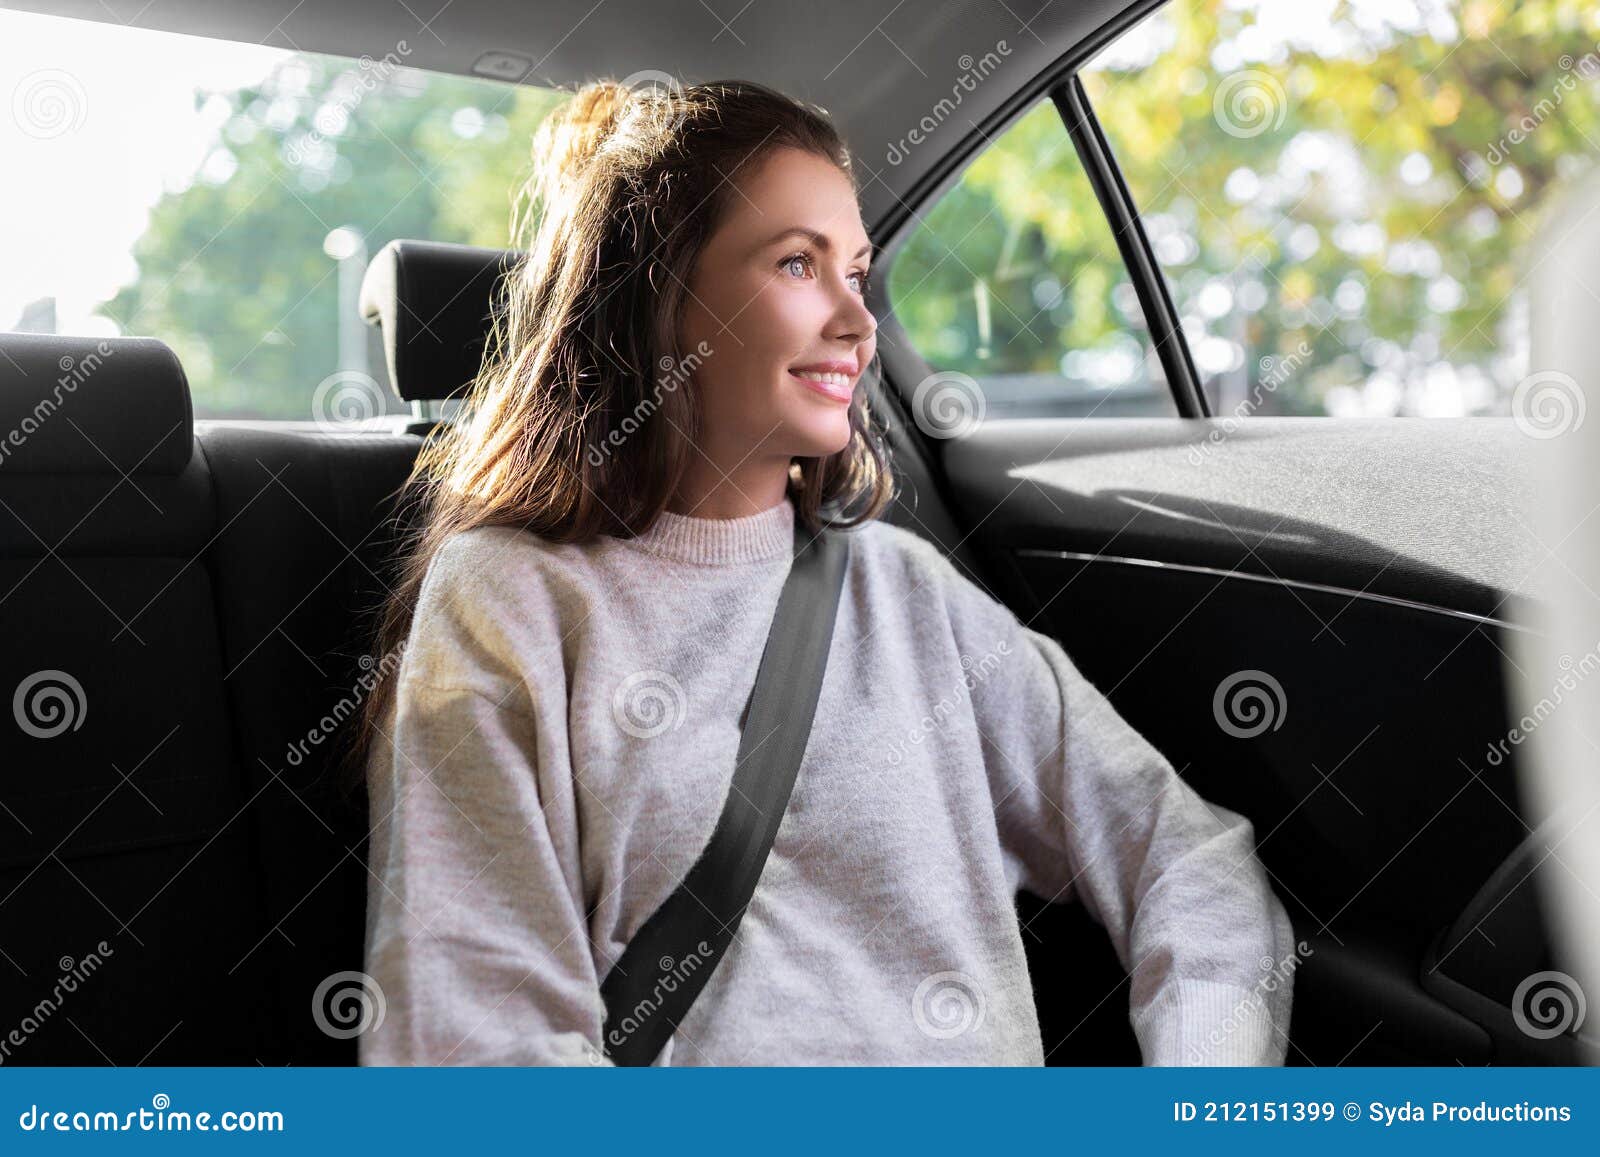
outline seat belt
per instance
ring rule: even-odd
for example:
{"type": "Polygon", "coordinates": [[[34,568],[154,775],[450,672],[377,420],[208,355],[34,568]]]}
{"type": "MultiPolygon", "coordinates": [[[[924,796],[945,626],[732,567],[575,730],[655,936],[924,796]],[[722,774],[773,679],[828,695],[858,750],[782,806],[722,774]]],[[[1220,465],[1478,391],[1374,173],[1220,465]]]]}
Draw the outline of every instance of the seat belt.
{"type": "Polygon", "coordinates": [[[602,1036],[605,1055],[619,1066],[651,1065],[724,957],[756,887],[786,809],[807,742],[821,689],[849,552],[847,532],[826,528],[815,539],[796,517],[794,555],[761,658],[742,731],[732,785],[710,841],[686,876],[631,940],[600,986],[606,1012],[602,1036]]]}

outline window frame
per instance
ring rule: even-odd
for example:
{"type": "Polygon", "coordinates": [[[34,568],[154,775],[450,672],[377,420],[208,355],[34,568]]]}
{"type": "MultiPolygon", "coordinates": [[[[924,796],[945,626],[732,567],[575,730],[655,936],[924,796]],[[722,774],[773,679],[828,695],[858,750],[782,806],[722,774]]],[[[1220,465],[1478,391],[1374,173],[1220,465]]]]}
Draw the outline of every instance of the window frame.
{"type": "Polygon", "coordinates": [[[1077,71],[1062,84],[1052,89],[1050,94],[1108,222],[1137,295],[1154,348],[1160,360],[1180,417],[1209,417],[1210,411],[1165,277],[1156,258],[1138,210],[1092,108],[1077,71]]]}
{"type": "MultiPolygon", "coordinates": [[[[1110,43],[1172,0],[1149,0],[1131,5],[1016,92],[999,110],[954,146],[904,198],[899,198],[871,232],[884,237],[873,264],[885,272],[873,278],[867,304],[881,320],[879,352],[888,382],[908,382],[928,372],[927,363],[911,344],[888,299],[888,271],[926,213],[958,183],[968,164],[1000,135],[1044,99],[1052,100],[1095,192],[1145,316],[1146,326],[1172,396],[1177,418],[1202,418],[1211,416],[1186,337],[1138,211],[1078,77],[1078,71],[1110,43]]],[[[893,392],[908,402],[898,387],[893,392]]]]}

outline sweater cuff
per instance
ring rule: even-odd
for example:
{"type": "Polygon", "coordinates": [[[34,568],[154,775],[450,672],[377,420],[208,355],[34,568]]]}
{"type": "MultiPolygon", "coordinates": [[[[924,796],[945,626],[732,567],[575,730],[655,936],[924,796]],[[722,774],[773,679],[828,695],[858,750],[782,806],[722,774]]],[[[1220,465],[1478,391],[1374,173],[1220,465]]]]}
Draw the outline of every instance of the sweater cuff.
{"type": "Polygon", "coordinates": [[[1152,1003],[1131,1018],[1146,1066],[1273,1066],[1282,1064],[1284,1057],[1269,1011],[1259,991],[1227,983],[1178,977],[1164,985],[1152,1003]]]}

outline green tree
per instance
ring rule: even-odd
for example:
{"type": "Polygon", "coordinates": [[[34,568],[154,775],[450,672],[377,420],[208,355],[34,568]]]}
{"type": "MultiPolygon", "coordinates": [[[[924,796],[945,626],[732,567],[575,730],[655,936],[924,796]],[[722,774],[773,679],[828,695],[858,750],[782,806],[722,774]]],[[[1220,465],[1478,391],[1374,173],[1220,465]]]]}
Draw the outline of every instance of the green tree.
{"type": "MultiPolygon", "coordinates": [[[[103,308],[127,332],[157,335],[173,346],[187,369],[198,415],[309,419],[314,389],[338,366],[338,264],[324,252],[324,238],[337,227],[359,229],[370,253],[394,238],[426,238],[487,244],[505,244],[512,182],[526,158],[531,129],[556,101],[551,92],[321,56],[298,54],[258,85],[224,93],[196,92],[196,106],[227,102],[214,150],[188,187],[168,194],[156,205],[134,252],[140,275],[103,308]]],[[[371,363],[381,380],[381,359],[371,363]]]]}
{"type": "MultiPolygon", "coordinates": [[[[1514,7],[1476,1],[1435,12],[1426,27],[1405,27],[1406,11],[1339,5],[1324,22],[1307,11],[1292,36],[1279,35],[1284,10],[1212,0],[1173,0],[1082,78],[1142,214],[1217,402],[1254,398],[1253,413],[1321,413],[1344,392],[1388,385],[1401,412],[1505,412],[1513,372],[1504,354],[1515,345],[1520,256],[1557,192],[1600,154],[1600,12],[1561,0],[1532,0],[1514,7]],[[1159,50],[1136,53],[1138,37],[1157,42],[1159,50]]],[[[1141,323],[1125,309],[1122,267],[1053,108],[1042,105],[992,144],[943,203],[928,212],[891,284],[896,312],[919,350],[937,366],[982,375],[1040,369],[1050,355],[1093,347],[1141,323]],[[1003,255],[1020,248],[1042,263],[1006,284],[1003,255]],[[1061,301],[1040,312],[1063,282],[1061,301]]]]}

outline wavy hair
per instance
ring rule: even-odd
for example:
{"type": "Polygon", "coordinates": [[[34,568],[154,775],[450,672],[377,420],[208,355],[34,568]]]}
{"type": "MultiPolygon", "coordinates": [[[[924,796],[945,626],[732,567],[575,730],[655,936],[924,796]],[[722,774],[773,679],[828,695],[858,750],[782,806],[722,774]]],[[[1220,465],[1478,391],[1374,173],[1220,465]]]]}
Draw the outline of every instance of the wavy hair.
{"type": "MultiPolygon", "coordinates": [[[[513,201],[510,235],[521,256],[498,285],[493,333],[456,417],[426,441],[396,499],[401,521],[413,527],[396,559],[398,582],[376,612],[375,654],[390,655],[409,637],[423,580],[436,551],[455,533],[480,526],[516,526],[555,542],[586,542],[603,535],[631,537],[651,528],[680,485],[701,423],[694,387],[661,389],[655,371],[695,365],[679,347],[679,327],[694,266],[725,212],[739,177],[780,147],[803,150],[831,161],[858,187],[848,151],[824,112],[753,82],[733,81],[638,90],[607,80],[583,85],[541,124],[533,139],[534,170],[513,201]],[[636,423],[628,438],[595,452],[630,415],[636,423]]],[[[836,454],[792,461],[787,493],[807,528],[850,527],[876,518],[893,499],[895,485],[884,440],[860,387],[849,409],[850,442],[836,454]]],[[[344,759],[343,786],[347,794],[359,784],[368,750],[394,691],[386,677],[362,703],[344,759]]]]}

